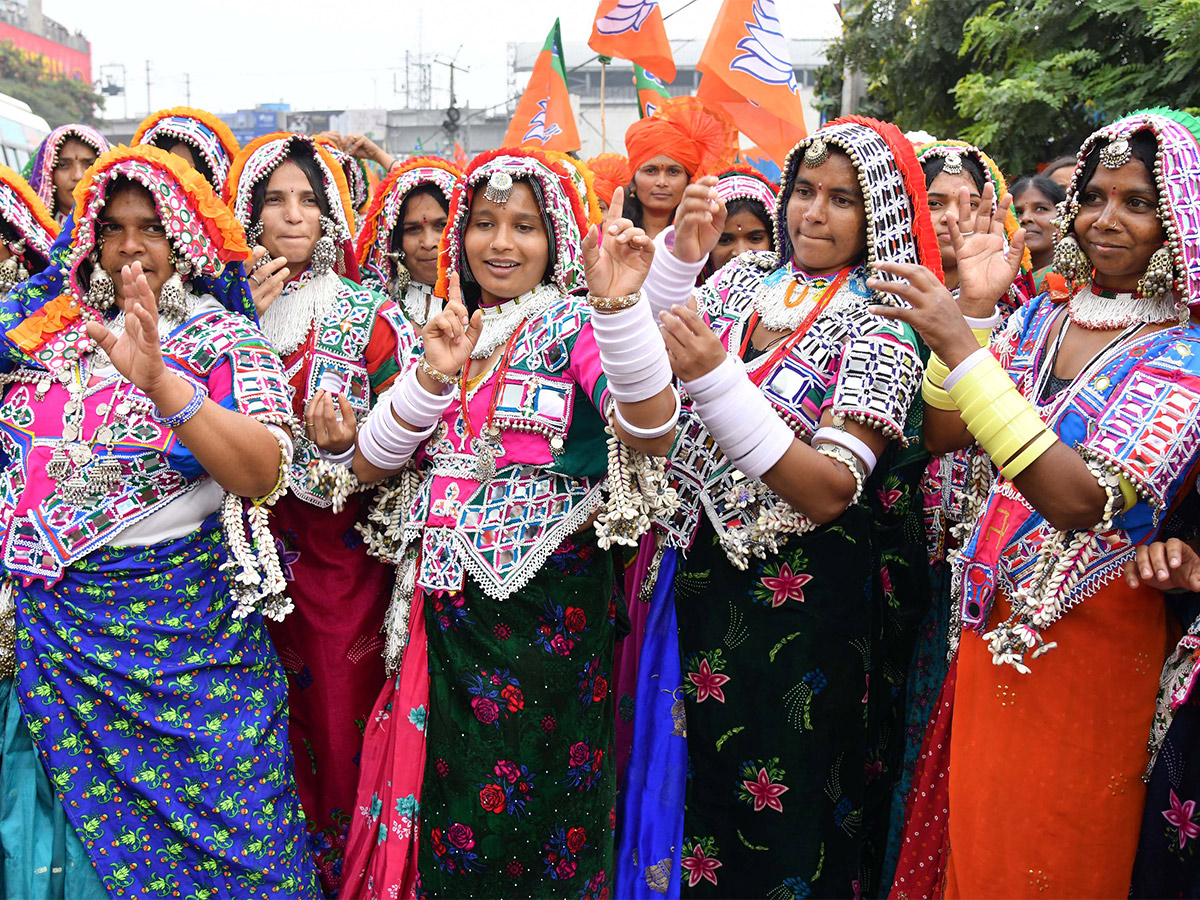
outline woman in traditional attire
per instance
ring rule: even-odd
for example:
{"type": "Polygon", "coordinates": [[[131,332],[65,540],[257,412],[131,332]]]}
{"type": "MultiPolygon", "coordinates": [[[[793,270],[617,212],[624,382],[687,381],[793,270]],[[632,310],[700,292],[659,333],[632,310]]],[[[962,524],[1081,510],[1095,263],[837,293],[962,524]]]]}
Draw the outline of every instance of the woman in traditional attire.
{"type": "Polygon", "coordinates": [[[976,439],[1000,470],[955,566],[956,608],[962,622],[949,730],[949,768],[915,784],[911,826],[921,829],[908,846],[922,854],[900,862],[896,880],[910,897],[938,891],[918,869],[937,871],[943,847],[938,828],[948,820],[947,897],[1106,897],[1127,895],[1145,794],[1147,739],[1167,718],[1155,716],[1155,698],[1170,633],[1163,596],[1153,585],[1134,585],[1120,577],[1137,544],[1153,537],[1168,510],[1193,488],[1200,431],[1200,335],[1188,312],[1200,299],[1200,229],[1193,213],[1200,191],[1200,150],[1195,119],[1169,110],[1147,110],[1105,126],[1083,143],[1061,220],[1055,262],[1072,290],[1066,305],[1044,294],[1020,309],[982,349],[963,315],[986,316],[1016,273],[1018,261],[1005,247],[1001,220],[982,209],[967,232],[952,224],[964,286],[957,302],[918,266],[888,264],[883,269],[908,281],[878,284],[913,305],[879,310],[914,325],[934,352],[924,386],[927,444],[948,451],[976,439]],[[968,288],[965,266],[984,274],[968,288]]]}
{"type": "Polygon", "coordinates": [[[306,136],[275,133],[255,139],[235,159],[225,195],[236,216],[271,261],[250,276],[252,282],[271,265],[285,264],[286,284],[271,297],[275,271],[252,289],[263,330],[283,359],[294,414],[305,422],[291,461],[292,494],[277,505],[273,526],[284,555],[295,613],[272,627],[271,636],[289,678],[290,737],[297,764],[297,781],[324,889],[336,893],[346,833],[357,783],[362,726],[385,680],[379,636],[392,585],[392,568],[370,557],[355,527],[361,518],[361,497],[340,497],[334,510],[335,483],[319,477],[347,466],[353,453],[355,425],[402,369],[416,337],[396,304],[339,273],[358,272],[349,235],[353,213],[342,171],[324,148],[306,136]]]}
{"type": "Polygon", "coordinates": [[[632,179],[628,158],[618,153],[603,153],[586,160],[587,167],[592,173],[596,192],[602,213],[607,214],[614,193],[617,187],[627,186],[632,179]]]}
{"type": "Polygon", "coordinates": [[[756,170],[744,165],[733,165],[717,173],[716,187],[718,200],[725,204],[726,213],[723,228],[715,246],[709,255],[708,264],[701,277],[705,280],[738,255],[751,251],[769,252],[774,250],[774,212],[779,188],[756,170]]]}
{"type": "Polygon", "coordinates": [[[653,115],[634,122],[626,132],[626,145],[632,177],[624,198],[624,215],[653,238],[673,223],[676,210],[690,181],[721,166],[732,162],[737,150],[737,132],[725,118],[690,95],[668,99],[653,115]]]}
{"type": "MultiPolygon", "coordinates": [[[[284,584],[265,512],[285,488],[292,417],[280,362],[256,327],[240,261],[248,253],[242,229],[204,180],[175,155],[145,146],[109,151],[75,189],[77,222],[62,293],[5,330],[0,368],[4,402],[0,406],[0,517],[3,523],[4,738],[0,758],[0,826],[5,896],[31,898],[163,896],[315,897],[316,879],[306,848],[287,735],[286,685],[262,619],[287,613],[284,584]],[[258,498],[243,512],[243,497],[258,498]]],[[[14,292],[4,305],[22,311],[14,292]]]]}
{"type": "Polygon", "coordinates": [[[1057,182],[1043,175],[1035,175],[1018,178],[1012,186],[1013,208],[1020,225],[1027,232],[1026,245],[1031,255],[1032,275],[1034,289],[1037,294],[1047,290],[1056,290],[1066,299],[1065,284],[1061,277],[1052,272],[1056,230],[1054,222],[1058,215],[1058,205],[1066,199],[1065,191],[1057,182]]]}
{"type": "Polygon", "coordinates": [[[0,166],[0,295],[7,294],[14,286],[43,271],[49,263],[50,250],[59,233],[59,225],[31,189],[22,175],[5,166],[0,166]]]}
{"type": "Polygon", "coordinates": [[[439,243],[447,221],[450,197],[461,173],[449,163],[434,157],[418,157],[395,166],[380,184],[363,221],[357,244],[357,253],[364,286],[383,293],[398,304],[415,329],[419,329],[442,309],[442,299],[432,296],[437,275],[439,243]]]}
{"type": "Polygon", "coordinates": [[[227,125],[215,115],[204,110],[187,107],[175,107],[155,112],[140,123],[131,140],[131,145],[146,144],[156,146],[180,156],[210,183],[218,194],[222,194],[233,160],[241,148],[227,125]]]}
{"type": "MultiPolygon", "coordinates": [[[[891,124],[847,116],[797,144],[787,160],[776,215],[776,253],[745,253],[721,268],[690,300],[696,278],[723,228],[724,210],[711,184],[689,187],[670,253],[658,253],[645,289],[662,316],[672,367],[691,399],[670,459],[674,486],[683,502],[676,516],[660,519],[668,547],[691,555],[665,557],[658,581],[672,577],[683,676],[650,661],[650,627],[640,672],[634,748],[625,787],[618,895],[664,888],[691,896],[834,896],[873,892],[877,885],[891,784],[887,772],[916,622],[926,603],[917,480],[926,457],[901,445],[923,365],[913,331],[870,313],[868,306],[884,298],[865,282],[886,259],[903,258],[941,269],[923,178],[908,140],[891,124]],[[657,800],[687,765],[686,811],[682,816],[657,800]],[[654,745],[665,732],[659,757],[638,762],[639,745],[654,745]],[[657,707],[643,706],[642,697],[658,697],[657,707]]],[[[664,615],[652,633],[671,632],[676,623],[664,615]]]]}
{"type": "Polygon", "coordinates": [[[45,206],[61,224],[73,208],[75,187],[96,158],[110,148],[107,139],[95,129],[87,125],[76,123],[59,126],[51,131],[38,147],[25,169],[25,174],[31,187],[45,206]]]}
{"type": "MultiPolygon", "coordinates": [[[[424,474],[418,497],[390,543],[411,596],[411,628],[396,684],[381,695],[365,736],[363,774],[348,853],[345,893],[357,897],[410,896],[419,867],[420,890],[430,896],[599,897],[611,889],[613,805],[611,670],[614,638],[613,571],[605,546],[612,540],[635,541],[659,497],[646,497],[631,478],[645,465],[604,429],[609,408],[620,439],[647,451],[665,451],[677,412],[666,356],[646,302],[637,300],[652,246],[643,233],[614,213],[580,243],[587,219],[567,172],[538,151],[502,149],[476,157],[455,192],[442,248],[439,293],[449,287],[448,306],[423,329],[424,358],[394,389],[389,407],[374,412],[360,433],[355,469],[363,480],[397,470],[416,453],[424,474]],[[474,312],[468,319],[458,284],[474,312]],[[603,508],[606,472],[610,500],[603,508]]],[[[640,475],[650,491],[663,481],[647,470],[640,475]]]]}

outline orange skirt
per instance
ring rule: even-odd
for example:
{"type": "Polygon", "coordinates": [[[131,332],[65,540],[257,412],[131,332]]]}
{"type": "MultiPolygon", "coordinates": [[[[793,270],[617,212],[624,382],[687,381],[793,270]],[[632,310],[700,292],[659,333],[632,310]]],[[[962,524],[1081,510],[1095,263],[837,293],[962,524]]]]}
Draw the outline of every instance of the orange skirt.
{"type": "MultiPolygon", "coordinates": [[[[946,897],[1126,898],[1142,818],[1145,788],[1141,779],[1148,761],[1147,745],[1168,638],[1167,612],[1160,592],[1143,587],[1133,590],[1119,577],[1047,629],[1046,637],[1059,645],[1029,664],[1032,673],[1023,675],[1008,666],[995,666],[985,643],[976,634],[964,634],[960,646],[950,754],[949,809],[950,856],[946,884],[946,897]]],[[[1007,600],[998,597],[992,622],[1009,613],[1007,600]]]]}

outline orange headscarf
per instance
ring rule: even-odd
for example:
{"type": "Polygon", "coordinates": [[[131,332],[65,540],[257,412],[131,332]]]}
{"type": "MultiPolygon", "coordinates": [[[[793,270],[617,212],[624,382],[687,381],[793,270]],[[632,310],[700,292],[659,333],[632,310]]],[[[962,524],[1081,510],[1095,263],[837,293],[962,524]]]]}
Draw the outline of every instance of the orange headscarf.
{"type": "Polygon", "coordinates": [[[626,187],[632,179],[632,171],[627,158],[617,153],[603,153],[588,160],[587,165],[594,177],[595,190],[599,198],[607,205],[611,205],[613,193],[618,186],[626,187]]]}
{"type": "Polygon", "coordinates": [[[626,144],[631,171],[635,172],[649,160],[659,155],[666,155],[680,164],[691,178],[733,161],[738,147],[737,131],[724,116],[712,110],[691,95],[667,99],[653,116],[634,122],[626,132],[626,144]]]}

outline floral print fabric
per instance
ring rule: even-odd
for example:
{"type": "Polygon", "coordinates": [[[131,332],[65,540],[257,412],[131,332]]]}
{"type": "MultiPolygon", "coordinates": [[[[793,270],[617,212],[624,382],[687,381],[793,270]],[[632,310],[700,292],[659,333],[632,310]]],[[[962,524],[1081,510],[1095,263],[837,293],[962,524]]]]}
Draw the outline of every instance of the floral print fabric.
{"type": "Polygon", "coordinates": [[[613,701],[610,686],[614,633],[611,557],[599,551],[590,535],[566,541],[520,594],[505,601],[491,600],[469,580],[463,607],[445,606],[425,599],[430,682],[425,773],[422,789],[419,864],[421,887],[427,896],[465,896],[607,898],[610,891],[615,787],[612,757],[613,701]]]}

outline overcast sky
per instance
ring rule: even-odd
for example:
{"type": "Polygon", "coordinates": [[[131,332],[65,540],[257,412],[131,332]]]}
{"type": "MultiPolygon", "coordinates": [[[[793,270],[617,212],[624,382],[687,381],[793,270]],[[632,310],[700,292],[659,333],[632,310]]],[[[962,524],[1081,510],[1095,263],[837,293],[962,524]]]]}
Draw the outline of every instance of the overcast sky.
{"type": "MultiPolygon", "coordinates": [[[[460,105],[489,106],[507,100],[507,42],[543,39],[556,16],[561,18],[564,41],[587,41],[598,0],[419,0],[286,0],[203,0],[152,5],[128,0],[43,0],[44,15],[83,32],[92,43],[93,77],[99,79],[106,64],[124,64],[130,117],[147,113],[146,60],[150,63],[152,109],[185,104],[185,75],[190,76],[192,105],[223,113],[265,102],[289,102],[293,109],[395,108],[403,105],[404,51],[457,59],[471,71],[457,76],[456,91],[460,105]]],[[[776,0],[786,37],[830,37],[839,31],[839,21],[831,0],[776,0]]],[[[683,9],[666,21],[671,38],[706,38],[722,0],[661,0],[665,13],[683,9]]],[[[434,66],[434,106],[444,106],[448,99],[448,69],[434,66]]],[[[106,115],[122,116],[125,108],[121,97],[109,99],[106,115]]]]}

